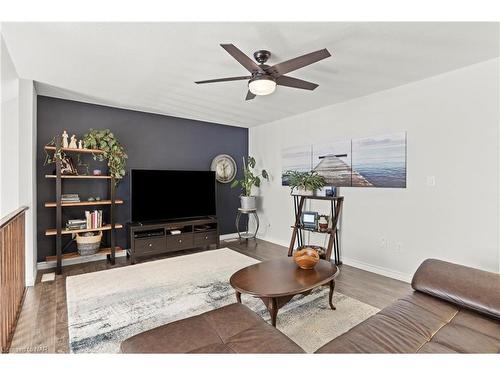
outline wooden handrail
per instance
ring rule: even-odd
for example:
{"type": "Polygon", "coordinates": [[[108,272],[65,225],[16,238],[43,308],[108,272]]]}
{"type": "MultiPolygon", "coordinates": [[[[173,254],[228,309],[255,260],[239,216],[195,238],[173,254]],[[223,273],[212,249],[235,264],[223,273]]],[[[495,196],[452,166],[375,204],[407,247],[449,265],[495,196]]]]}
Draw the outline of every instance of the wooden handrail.
{"type": "Polygon", "coordinates": [[[21,206],[21,207],[17,209],[6,215],[0,219],[0,229],[7,225],[8,223],[24,212],[30,208],[27,206],[21,206]]]}
{"type": "Polygon", "coordinates": [[[25,211],[29,208],[23,206],[2,218],[0,222],[0,348],[1,352],[7,352],[9,348],[22,305],[25,291],[25,211]]]}

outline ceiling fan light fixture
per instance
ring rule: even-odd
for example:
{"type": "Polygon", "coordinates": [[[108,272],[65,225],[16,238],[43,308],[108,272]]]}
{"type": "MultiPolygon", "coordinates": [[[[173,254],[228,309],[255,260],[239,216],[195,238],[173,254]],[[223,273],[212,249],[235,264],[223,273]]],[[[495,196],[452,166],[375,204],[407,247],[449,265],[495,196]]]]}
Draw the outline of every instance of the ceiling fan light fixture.
{"type": "Polygon", "coordinates": [[[268,76],[261,76],[259,77],[253,78],[249,81],[248,85],[249,91],[255,95],[262,96],[271,94],[275,91],[276,87],[276,82],[272,77],[268,76]]]}

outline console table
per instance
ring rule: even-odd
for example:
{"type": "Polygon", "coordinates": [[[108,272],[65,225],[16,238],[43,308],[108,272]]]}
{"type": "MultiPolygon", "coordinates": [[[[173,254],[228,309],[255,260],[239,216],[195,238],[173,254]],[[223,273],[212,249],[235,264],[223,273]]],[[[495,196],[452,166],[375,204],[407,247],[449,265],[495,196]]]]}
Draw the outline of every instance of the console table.
{"type": "Polygon", "coordinates": [[[181,220],[157,223],[142,224],[140,223],[129,223],[127,226],[127,248],[129,249],[127,255],[131,259],[131,263],[135,265],[137,257],[143,257],[182,250],[209,246],[214,245],[218,248],[220,244],[219,239],[219,228],[217,218],[213,217],[205,217],[207,218],[181,220]],[[171,234],[173,230],[180,231],[180,234],[171,234]]]}
{"type": "Polygon", "coordinates": [[[292,237],[290,242],[288,256],[292,256],[296,241],[297,241],[299,247],[304,246],[303,235],[302,231],[308,231],[317,233],[321,233],[329,235],[328,245],[326,249],[325,259],[329,261],[331,258],[333,249],[334,260],[336,265],[343,264],[340,260],[340,244],[338,234],[338,224],[342,209],[344,197],[336,196],[333,197],[319,196],[292,195],[294,200],[295,220],[295,224],[291,227],[293,228],[292,237]],[[306,228],[301,225],[301,216],[306,199],[329,201],[332,220],[332,226],[327,231],[323,232],[316,229],[306,228]]]}

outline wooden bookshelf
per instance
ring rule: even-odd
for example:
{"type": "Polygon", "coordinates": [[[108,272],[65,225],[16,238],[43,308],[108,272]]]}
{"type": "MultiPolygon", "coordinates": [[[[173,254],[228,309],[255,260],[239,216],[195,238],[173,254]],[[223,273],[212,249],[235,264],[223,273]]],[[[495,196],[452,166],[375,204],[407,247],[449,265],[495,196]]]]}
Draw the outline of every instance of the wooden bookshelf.
{"type": "MultiPolygon", "coordinates": [[[[61,151],[66,153],[67,152],[81,153],[94,154],[102,154],[105,152],[104,151],[96,149],[91,149],[65,148],[60,148],[61,151]]],[[[45,146],[44,149],[48,151],[56,151],[56,147],[54,146],[45,146]]]]}
{"type": "Polygon", "coordinates": [[[85,149],[61,148],[61,137],[57,135],[54,146],[44,146],[45,151],[54,153],[56,168],[55,174],[49,174],[45,175],[46,178],[55,180],[55,201],[45,202],[45,207],[50,208],[55,208],[55,228],[47,229],[45,233],[48,236],[55,236],[55,242],[56,254],[54,258],[56,261],[56,273],[61,275],[62,269],[62,259],[68,256],[62,253],[62,236],[64,235],[98,231],[109,231],[110,247],[106,255],[111,264],[115,264],[116,242],[116,238],[115,229],[123,228],[123,225],[115,223],[115,214],[117,204],[123,204],[123,200],[119,200],[115,198],[115,192],[116,188],[114,176],[102,175],[98,176],[90,175],[63,175],[61,172],[62,168],[61,151],[65,153],[98,154],[104,154],[104,151],[93,149],[85,149]],[[69,230],[66,229],[63,222],[63,208],[72,207],[80,207],[84,208],[90,206],[109,206],[109,213],[108,224],[98,228],[91,229],[69,230]],[[99,201],[71,202],[62,202],[63,185],[65,180],[71,179],[86,181],[94,180],[101,181],[106,181],[109,185],[109,195],[108,199],[99,201]]]}
{"type": "MultiPolygon", "coordinates": [[[[102,200],[98,201],[92,201],[70,202],[65,202],[61,203],[62,208],[63,207],[71,207],[88,206],[92,206],[111,205],[113,201],[109,200],[102,200]]],[[[55,207],[57,206],[57,202],[45,202],[44,207],[51,208],[51,207],[55,207]]],[[[119,199],[116,199],[114,203],[115,204],[123,204],[123,200],[119,199]]]]}
{"type": "MultiPolygon", "coordinates": [[[[70,253],[66,253],[62,255],[62,259],[65,260],[73,259],[77,258],[82,257],[78,252],[72,252],[70,253]]],[[[107,247],[109,248],[101,248],[97,253],[92,255],[88,255],[89,258],[90,257],[96,255],[109,255],[111,252],[111,248],[107,247]]],[[[53,255],[54,256],[47,256],[46,259],[47,262],[55,261],[57,260],[57,256],[53,255]]],[[[116,254],[119,254],[126,251],[120,247],[116,246],[118,247],[115,247],[116,254]]]]}
{"type": "MultiPolygon", "coordinates": [[[[97,176],[91,175],[61,175],[60,178],[63,179],[112,179],[112,176],[104,175],[97,176]]],[[[45,178],[57,178],[57,175],[45,175],[45,178]]]]}
{"type": "MultiPolygon", "coordinates": [[[[61,232],[62,235],[69,234],[83,233],[88,232],[103,231],[107,231],[112,229],[110,224],[109,226],[109,224],[102,227],[90,229],[84,229],[72,230],[62,229],[61,232]]],[[[47,229],[45,233],[46,236],[50,236],[58,234],[56,229],[47,229]]],[[[123,225],[121,224],[115,223],[114,226],[115,229],[119,229],[123,227],[123,225]]]]}

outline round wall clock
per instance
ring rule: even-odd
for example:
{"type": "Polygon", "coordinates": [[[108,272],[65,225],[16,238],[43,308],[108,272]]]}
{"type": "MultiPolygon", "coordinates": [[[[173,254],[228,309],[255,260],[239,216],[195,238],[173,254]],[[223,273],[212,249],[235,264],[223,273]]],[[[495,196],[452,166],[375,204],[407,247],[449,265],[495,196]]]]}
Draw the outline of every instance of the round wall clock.
{"type": "Polygon", "coordinates": [[[211,170],[216,172],[216,179],[221,183],[228,183],[232,181],[235,177],[237,172],[237,166],[235,161],[230,155],[224,154],[220,154],[215,157],[212,161],[211,166],[211,170]]]}

